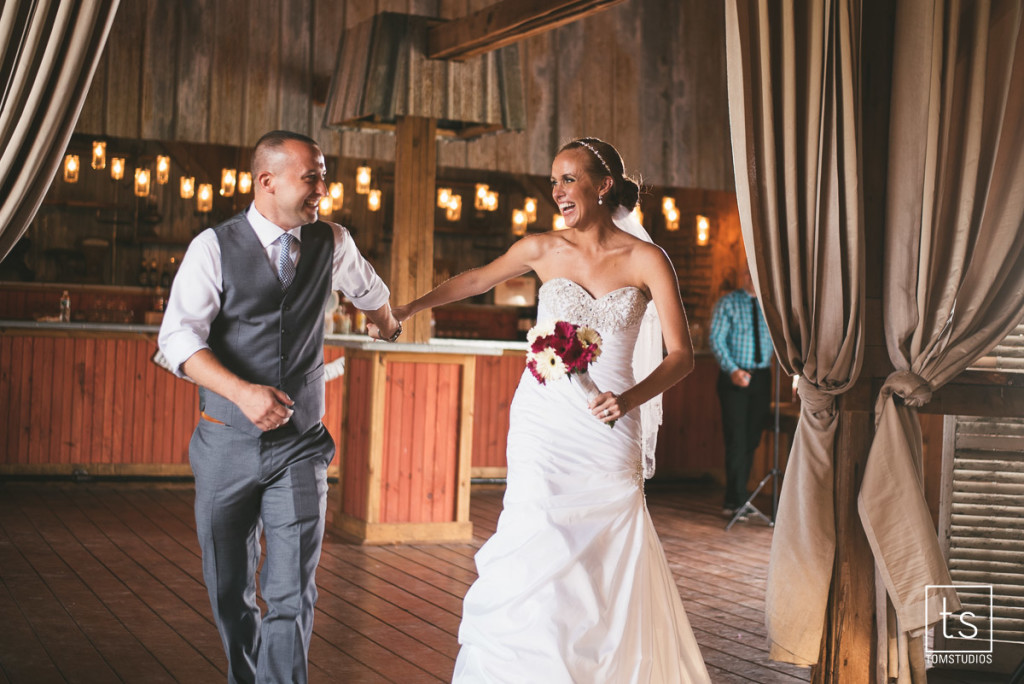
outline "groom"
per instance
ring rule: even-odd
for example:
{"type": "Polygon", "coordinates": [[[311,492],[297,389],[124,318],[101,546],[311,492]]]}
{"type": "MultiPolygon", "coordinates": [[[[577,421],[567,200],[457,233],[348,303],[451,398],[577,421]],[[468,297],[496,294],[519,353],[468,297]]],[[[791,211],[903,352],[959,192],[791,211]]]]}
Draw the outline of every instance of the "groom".
{"type": "Polygon", "coordinates": [[[287,131],[271,131],[257,142],[251,162],[256,198],[247,211],[197,236],[188,249],[176,276],[159,336],[159,346],[178,373],[198,383],[201,415],[189,446],[196,490],[195,511],[208,595],[228,659],[228,682],[305,682],[316,595],[315,572],[320,555],[326,507],[327,467],[334,455],[334,441],[324,426],[323,310],[332,290],[341,290],[393,342],[402,331],[388,304],[389,290],[358,251],[345,227],[318,219],[318,201],[326,194],[324,157],[314,139],[287,131]],[[267,552],[260,583],[267,610],[263,617],[256,602],[256,571],[261,557],[260,536],[265,534],[267,552]]]}

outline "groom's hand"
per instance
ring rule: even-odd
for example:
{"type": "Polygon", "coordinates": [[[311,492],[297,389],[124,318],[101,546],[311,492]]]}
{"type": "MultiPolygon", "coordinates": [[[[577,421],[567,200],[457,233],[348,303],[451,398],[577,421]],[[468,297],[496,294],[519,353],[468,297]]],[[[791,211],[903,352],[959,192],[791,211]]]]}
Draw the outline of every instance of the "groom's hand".
{"type": "Polygon", "coordinates": [[[382,307],[372,311],[365,311],[368,320],[367,325],[367,333],[372,339],[384,340],[394,342],[401,333],[401,320],[395,316],[393,311],[386,302],[382,307]]]}

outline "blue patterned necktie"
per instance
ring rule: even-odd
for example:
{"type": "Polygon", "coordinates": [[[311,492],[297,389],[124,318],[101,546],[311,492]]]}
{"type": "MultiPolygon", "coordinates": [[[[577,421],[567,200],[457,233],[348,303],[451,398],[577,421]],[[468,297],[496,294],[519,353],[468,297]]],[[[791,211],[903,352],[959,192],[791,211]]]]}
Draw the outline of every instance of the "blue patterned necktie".
{"type": "Polygon", "coordinates": [[[293,281],[295,274],[295,266],[290,256],[290,246],[294,237],[288,233],[284,233],[279,239],[280,245],[280,251],[277,264],[279,277],[282,285],[282,289],[287,289],[293,281]]]}

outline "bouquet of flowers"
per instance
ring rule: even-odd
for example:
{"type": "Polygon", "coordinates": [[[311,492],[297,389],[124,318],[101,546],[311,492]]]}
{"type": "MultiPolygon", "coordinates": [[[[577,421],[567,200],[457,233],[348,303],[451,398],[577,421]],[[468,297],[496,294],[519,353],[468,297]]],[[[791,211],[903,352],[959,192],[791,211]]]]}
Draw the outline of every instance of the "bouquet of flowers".
{"type": "MultiPolygon", "coordinates": [[[[600,356],[602,339],[597,331],[592,328],[562,321],[537,325],[528,332],[527,339],[530,346],[527,355],[527,366],[539,383],[544,385],[548,381],[555,381],[567,376],[581,388],[588,403],[601,392],[588,374],[588,367],[600,356]]],[[[608,426],[613,426],[615,421],[610,421],[608,426]]]]}

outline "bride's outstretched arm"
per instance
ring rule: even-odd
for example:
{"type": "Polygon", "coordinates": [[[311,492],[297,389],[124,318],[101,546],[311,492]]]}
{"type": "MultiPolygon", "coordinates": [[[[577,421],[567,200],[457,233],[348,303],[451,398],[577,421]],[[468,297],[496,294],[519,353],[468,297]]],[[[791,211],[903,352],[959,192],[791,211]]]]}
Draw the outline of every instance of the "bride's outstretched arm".
{"type": "Polygon", "coordinates": [[[405,320],[422,310],[439,306],[457,301],[486,292],[507,279],[521,275],[531,270],[533,264],[543,253],[542,243],[543,235],[527,236],[513,244],[506,253],[484,266],[466,271],[451,278],[424,295],[404,305],[394,307],[392,311],[398,320],[405,320]]]}
{"type": "MultiPolygon", "coordinates": [[[[404,305],[392,307],[391,312],[398,322],[406,320],[420,311],[460,300],[486,292],[505,280],[529,272],[544,253],[545,233],[526,237],[513,244],[506,253],[484,266],[466,271],[446,281],[431,291],[404,305]]],[[[370,337],[381,338],[380,331],[371,323],[367,326],[370,337]]]]}

